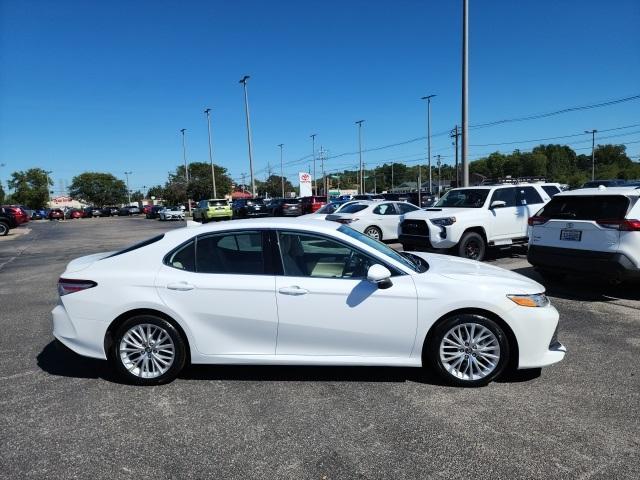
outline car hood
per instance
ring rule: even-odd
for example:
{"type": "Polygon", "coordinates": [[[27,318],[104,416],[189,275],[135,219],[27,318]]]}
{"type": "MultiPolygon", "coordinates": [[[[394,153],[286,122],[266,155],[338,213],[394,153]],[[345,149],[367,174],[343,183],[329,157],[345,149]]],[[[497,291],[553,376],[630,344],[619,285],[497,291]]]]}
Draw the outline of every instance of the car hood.
{"type": "Polygon", "coordinates": [[[86,268],[95,262],[116,253],[114,250],[109,252],[105,252],[84,256],[75,259],[68,263],[66,268],[65,273],[74,273],[82,270],[86,268]]]}
{"type": "Polygon", "coordinates": [[[476,208],[451,208],[429,207],[429,209],[410,212],[404,215],[405,219],[426,219],[446,217],[452,217],[450,216],[458,217],[468,215],[468,214],[477,215],[477,212],[482,209],[476,208]]]}
{"type": "MultiPolygon", "coordinates": [[[[501,286],[505,289],[505,293],[518,294],[533,294],[545,292],[545,287],[537,282],[515,272],[480,262],[447,255],[418,252],[410,252],[428,261],[429,267],[429,272],[454,280],[468,283],[473,286],[478,286],[482,284],[494,287],[501,286]]],[[[420,275],[415,277],[419,279],[420,275]]]]}

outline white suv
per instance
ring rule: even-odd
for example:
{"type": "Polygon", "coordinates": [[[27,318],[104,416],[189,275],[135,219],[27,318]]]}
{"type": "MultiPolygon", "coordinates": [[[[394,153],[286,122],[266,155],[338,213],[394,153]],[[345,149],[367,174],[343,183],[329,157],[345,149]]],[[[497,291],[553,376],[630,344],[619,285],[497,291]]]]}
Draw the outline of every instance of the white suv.
{"type": "Polygon", "coordinates": [[[556,196],[529,221],[529,232],[530,240],[528,260],[543,276],[550,280],[562,278],[566,273],[591,273],[616,282],[627,279],[640,277],[640,191],[637,187],[602,187],[564,192],[556,196]]]}
{"type": "Polygon", "coordinates": [[[509,184],[460,188],[450,190],[431,208],[406,214],[400,226],[399,239],[405,250],[428,249],[448,249],[460,256],[478,261],[482,260],[488,246],[506,246],[527,242],[527,222],[529,217],[533,215],[561,190],[559,184],[542,183],[538,184],[509,184]]]}

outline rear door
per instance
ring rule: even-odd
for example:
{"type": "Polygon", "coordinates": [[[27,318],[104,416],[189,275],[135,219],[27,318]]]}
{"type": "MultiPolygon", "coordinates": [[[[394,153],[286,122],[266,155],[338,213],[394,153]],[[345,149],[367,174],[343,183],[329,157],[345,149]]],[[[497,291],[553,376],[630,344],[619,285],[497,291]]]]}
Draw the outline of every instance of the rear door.
{"type": "Polygon", "coordinates": [[[517,224],[519,235],[517,236],[523,237],[527,236],[528,219],[536,214],[550,198],[545,194],[546,201],[541,194],[534,186],[518,186],[517,189],[517,224]]]}
{"type": "Polygon", "coordinates": [[[378,225],[382,230],[382,238],[388,240],[397,239],[399,226],[400,212],[393,203],[383,202],[372,209],[372,221],[369,222],[378,225]]]}
{"type": "Polygon", "coordinates": [[[542,224],[534,225],[531,230],[530,244],[539,246],[607,252],[615,253],[618,249],[620,237],[620,232],[616,223],[624,219],[630,204],[629,199],[623,195],[607,195],[587,196],[583,195],[567,196],[555,196],[536,216],[548,221],[542,224]]]}

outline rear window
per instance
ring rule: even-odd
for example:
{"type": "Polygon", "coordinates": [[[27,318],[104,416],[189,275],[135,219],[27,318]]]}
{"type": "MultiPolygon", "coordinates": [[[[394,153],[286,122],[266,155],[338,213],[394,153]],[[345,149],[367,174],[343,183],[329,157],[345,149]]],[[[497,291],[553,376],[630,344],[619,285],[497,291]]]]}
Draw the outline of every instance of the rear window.
{"type": "Polygon", "coordinates": [[[300,202],[300,200],[298,199],[286,199],[282,201],[282,203],[287,204],[299,204],[300,202]]]}
{"type": "Polygon", "coordinates": [[[154,243],[160,240],[164,237],[164,233],[135,244],[130,246],[111,255],[104,258],[109,258],[133,251],[134,250],[141,248],[154,243]]]}
{"type": "Polygon", "coordinates": [[[551,200],[543,209],[538,212],[537,216],[552,219],[585,220],[590,221],[608,219],[620,220],[624,218],[628,209],[630,201],[627,197],[620,195],[600,195],[596,196],[555,196],[551,200]]]}
{"type": "Polygon", "coordinates": [[[216,206],[227,206],[228,204],[229,203],[225,200],[217,200],[213,201],[209,201],[208,204],[208,205],[213,207],[216,206]]]}
{"type": "Polygon", "coordinates": [[[264,204],[264,203],[263,199],[254,199],[250,200],[247,200],[246,203],[248,205],[260,205],[264,204]]]}
{"type": "Polygon", "coordinates": [[[340,209],[339,213],[356,213],[365,209],[369,206],[368,205],[358,204],[352,204],[346,206],[341,209],[340,209]]]}

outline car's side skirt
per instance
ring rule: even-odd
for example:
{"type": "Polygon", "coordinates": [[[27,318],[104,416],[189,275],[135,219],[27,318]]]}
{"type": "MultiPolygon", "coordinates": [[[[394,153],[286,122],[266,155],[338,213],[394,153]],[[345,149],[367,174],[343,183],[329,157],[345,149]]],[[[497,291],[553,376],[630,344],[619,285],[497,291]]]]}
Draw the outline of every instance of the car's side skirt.
{"type": "Polygon", "coordinates": [[[420,358],[405,357],[378,357],[356,356],[322,356],[300,355],[203,355],[192,351],[192,357],[191,362],[194,364],[233,364],[256,365],[311,365],[334,366],[386,366],[409,367],[421,367],[422,363],[420,358]]]}

